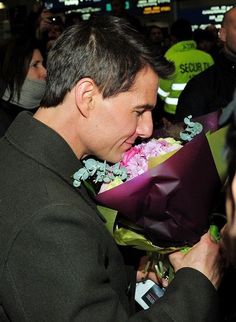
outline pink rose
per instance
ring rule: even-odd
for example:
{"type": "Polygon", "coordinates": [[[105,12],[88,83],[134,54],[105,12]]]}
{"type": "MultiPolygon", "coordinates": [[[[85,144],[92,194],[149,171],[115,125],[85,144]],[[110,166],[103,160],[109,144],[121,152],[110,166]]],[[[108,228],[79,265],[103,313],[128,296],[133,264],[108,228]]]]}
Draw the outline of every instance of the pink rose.
{"type": "Polygon", "coordinates": [[[121,166],[122,166],[126,167],[129,162],[129,160],[133,158],[136,154],[139,154],[141,150],[140,147],[134,146],[124,153],[122,161],[120,162],[121,166]]]}

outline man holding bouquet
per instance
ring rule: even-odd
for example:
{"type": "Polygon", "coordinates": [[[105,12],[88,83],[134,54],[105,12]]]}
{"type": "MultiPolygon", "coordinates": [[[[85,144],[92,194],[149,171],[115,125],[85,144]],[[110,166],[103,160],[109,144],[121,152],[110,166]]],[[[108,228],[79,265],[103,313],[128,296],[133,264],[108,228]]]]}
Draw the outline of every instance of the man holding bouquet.
{"type": "Polygon", "coordinates": [[[146,45],[141,35],[130,27],[128,23],[117,17],[101,17],[70,27],[57,39],[48,56],[46,93],[36,114],[24,113],[19,115],[0,142],[0,164],[2,171],[0,178],[0,321],[58,321],[88,321],[105,322],[112,321],[203,322],[218,322],[218,300],[216,290],[220,282],[222,264],[218,244],[212,241],[209,234],[205,234],[197,244],[187,253],[176,252],[169,256],[175,271],[175,276],[162,297],[147,310],[136,313],[131,310],[136,276],[140,281],[143,272],[135,273],[126,267],[117,246],[104,225],[104,219],[97,211],[96,206],[84,187],[73,188],[72,174],[82,166],[81,160],[90,155],[112,163],[118,162],[122,156],[134,143],[137,138],[145,139],[151,136],[153,128],[152,119],[152,110],[155,105],[159,79],[169,76],[173,71],[173,66],[165,60],[157,60],[146,45]]]}

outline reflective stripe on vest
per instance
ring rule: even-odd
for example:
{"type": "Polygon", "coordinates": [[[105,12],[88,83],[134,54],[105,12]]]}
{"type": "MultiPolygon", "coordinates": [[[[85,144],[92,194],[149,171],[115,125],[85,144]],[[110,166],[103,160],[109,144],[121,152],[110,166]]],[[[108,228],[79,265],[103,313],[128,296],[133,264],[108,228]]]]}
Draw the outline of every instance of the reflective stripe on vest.
{"type": "Polygon", "coordinates": [[[165,100],[164,111],[170,114],[175,114],[178,102],[178,98],[168,97],[165,100]]]}
{"type": "Polygon", "coordinates": [[[171,87],[172,90],[178,90],[182,91],[185,87],[187,83],[173,83],[171,87]]]}
{"type": "Polygon", "coordinates": [[[167,92],[162,89],[159,87],[158,90],[158,94],[163,97],[167,97],[170,93],[171,92],[167,92]]]}
{"type": "Polygon", "coordinates": [[[165,99],[165,103],[168,104],[177,106],[178,102],[178,98],[174,98],[168,97],[165,99]]]}

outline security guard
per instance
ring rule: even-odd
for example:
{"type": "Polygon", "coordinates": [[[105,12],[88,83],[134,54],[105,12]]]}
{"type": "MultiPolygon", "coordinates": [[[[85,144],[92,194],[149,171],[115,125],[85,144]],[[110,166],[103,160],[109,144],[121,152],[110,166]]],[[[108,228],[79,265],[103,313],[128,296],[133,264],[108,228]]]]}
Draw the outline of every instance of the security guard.
{"type": "Polygon", "coordinates": [[[165,53],[165,57],[169,60],[174,62],[175,66],[175,72],[170,79],[166,80],[161,79],[158,93],[162,100],[164,100],[164,110],[166,117],[173,121],[175,114],[179,96],[189,80],[194,76],[198,74],[214,64],[213,58],[207,53],[196,48],[196,42],[192,38],[193,35],[190,23],[182,18],[174,22],[171,27],[171,37],[174,43],[165,53]]]}

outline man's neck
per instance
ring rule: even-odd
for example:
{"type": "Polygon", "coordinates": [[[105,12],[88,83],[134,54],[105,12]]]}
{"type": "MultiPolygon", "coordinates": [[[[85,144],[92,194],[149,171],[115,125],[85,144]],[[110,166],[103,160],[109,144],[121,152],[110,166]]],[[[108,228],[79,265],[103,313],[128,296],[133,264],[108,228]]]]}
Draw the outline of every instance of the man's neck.
{"type": "Polygon", "coordinates": [[[223,50],[223,52],[226,58],[235,63],[236,63],[236,53],[232,52],[232,51],[225,47],[223,50]]]}

